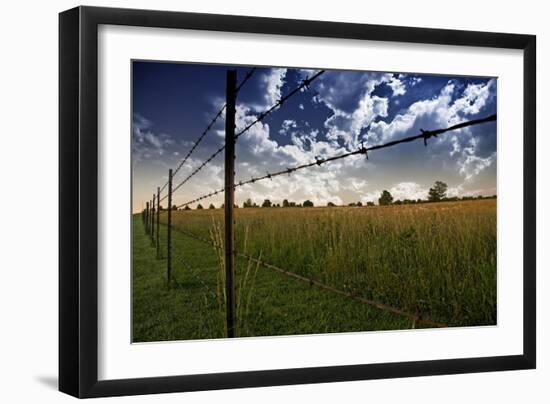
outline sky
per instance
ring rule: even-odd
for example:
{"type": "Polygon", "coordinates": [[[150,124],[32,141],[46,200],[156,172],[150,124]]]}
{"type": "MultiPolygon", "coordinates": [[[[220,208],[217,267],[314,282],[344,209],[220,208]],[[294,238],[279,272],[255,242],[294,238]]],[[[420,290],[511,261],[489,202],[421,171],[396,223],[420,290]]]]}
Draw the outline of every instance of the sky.
{"type": "MultiPolygon", "coordinates": [[[[238,181],[354,150],[362,145],[369,146],[420,133],[420,129],[433,130],[496,113],[497,78],[356,71],[327,70],[306,89],[294,95],[282,106],[239,138],[236,147],[235,177],[238,181]]],[[[260,205],[265,198],[280,204],[284,198],[299,203],[308,199],[319,205],[377,201],[382,190],[389,190],[395,199],[425,199],[429,188],[438,179],[448,184],[448,196],[496,195],[496,121],[445,133],[429,140],[426,148],[421,140],[371,152],[368,159],[359,155],[237,188],[235,199],[240,206],[248,197],[260,205]]],[[[177,166],[225,101],[226,70],[235,69],[239,83],[251,67],[143,61],[133,61],[132,66],[132,161],[133,211],[139,212],[158,187],[166,183],[169,169],[177,166]]],[[[236,118],[237,131],[318,70],[310,69],[258,67],[238,94],[236,118]]],[[[174,204],[181,204],[224,186],[224,154],[222,153],[174,194],[174,204]]],[[[174,178],[175,186],[224,143],[224,116],[223,114],[174,178]]],[[[223,203],[223,194],[200,202],[205,207],[212,203],[217,207],[223,203]]]]}

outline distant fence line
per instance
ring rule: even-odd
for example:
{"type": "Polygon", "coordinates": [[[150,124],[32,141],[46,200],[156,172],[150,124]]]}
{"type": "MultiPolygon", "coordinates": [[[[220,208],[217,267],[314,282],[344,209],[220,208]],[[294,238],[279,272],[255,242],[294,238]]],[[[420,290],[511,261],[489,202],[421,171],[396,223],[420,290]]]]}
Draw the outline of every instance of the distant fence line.
{"type": "MultiPolygon", "coordinates": [[[[177,165],[175,169],[169,169],[168,180],[162,187],[158,187],[151,200],[146,202],[142,215],[146,233],[150,235],[157,252],[157,258],[161,259],[160,232],[160,224],[161,202],[168,198],[166,231],[167,269],[167,283],[169,287],[172,280],[182,287],[172,273],[172,196],[176,192],[215,158],[225,150],[225,186],[176,206],[178,209],[225,192],[225,242],[223,246],[225,257],[225,286],[226,328],[228,337],[235,337],[235,305],[234,258],[238,256],[313,286],[410,319],[413,325],[422,324],[433,327],[446,327],[447,325],[423,317],[421,313],[412,314],[376,301],[370,300],[276,266],[234,249],[234,192],[236,188],[283,175],[289,175],[297,171],[358,155],[364,155],[368,160],[370,151],[379,150],[422,139],[426,147],[429,139],[447,132],[496,120],[496,114],[480,119],[470,120],[445,128],[433,130],[420,130],[419,134],[372,146],[361,146],[353,151],[316,159],[310,162],[245,180],[234,181],[234,166],[235,158],[234,147],[237,139],[276,110],[281,108],[287,100],[302,90],[307,90],[312,82],[326,72],[321,69],[313,75],[301,81],[299,85],[283,96],[269,108],[257,115],[249,124],[235,132],[235,115],[237,94],[254,74],[256,68],[252,68],[246,74],[241,83],[236,85],[236,70],[228,70],[226,84],[226,102],[209,122],[186,155],[177,165]],[[175,186],[173,183],[174,177],[181,169],[225,111],[225,143],[175,186]],[[166,195],[160,196],[166,189],[166,195]]],[[[183,234],[211,244],[211,242],[188,232],[178,229],[183,234]]],[[[181,256],[175,261],[182,261],[181,256]]]]}

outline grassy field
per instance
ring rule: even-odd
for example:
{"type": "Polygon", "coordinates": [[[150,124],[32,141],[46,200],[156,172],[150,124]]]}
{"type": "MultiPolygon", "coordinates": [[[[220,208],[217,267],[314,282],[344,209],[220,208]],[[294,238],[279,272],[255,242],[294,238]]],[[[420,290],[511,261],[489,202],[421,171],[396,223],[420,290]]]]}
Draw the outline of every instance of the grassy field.
{"type": "MultiPolygon", "coordinates": [[[[490,325],[496,323],[496,199],[474,201],[377,207],[287,208],[241,208],[236,210],[236,249],[298,274],[309,277],[361,297],[375,301],[452,326],[490,325]]],[[[174,284],[167,288],[165,250],[161,250],[161,259],[156,259],[156,250],[146,235],[139,215],[134,215],[133,250],[133,338],[135,342],[203,338],[222,338],[224,334],[223,256],[220,250],[183,234],[188,231],[218,244],[223,238],[223,209],[173,212],[174,284]]],[[[239,257],[236,269],[237,293],[237,336],[280,335],[412,328],[409,319],[309,285],[239,257]]],[[[165,245],[166,226],[161,225],[161,245],[165,245]]]]}

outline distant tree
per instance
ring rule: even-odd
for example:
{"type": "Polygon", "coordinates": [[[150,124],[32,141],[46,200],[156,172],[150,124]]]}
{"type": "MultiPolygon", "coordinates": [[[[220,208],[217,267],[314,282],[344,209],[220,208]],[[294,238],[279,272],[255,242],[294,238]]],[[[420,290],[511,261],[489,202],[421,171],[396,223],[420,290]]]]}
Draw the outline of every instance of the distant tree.
{"type": "Polygon", "coordinates": [[[254,202],[252,206],[252,207],[256,208],[259,206],[254,202]]]}
{"type": "Polygon", "coordinates": [[[335,207],[336,205],[332,202],[328,202],[327,205],[327,207],[335,207]]]}
{"type": "Polygon", "coordinates": [[[191,210],[191,209],[187,204],[184,209],[185,210],[191,210]]]}
{"type": "Polygon", "coordinates": [[[248,208],[253,207],[253,203],[251,199],[249,197],[243,204],[243,208],[248,208]]]}
{"type": "Polygon", "coordinates": [[[356,204],[357,207],[362,207],[363,205],[361,201],[358,201],[356,204]]]}
{"type": "Polygon", "coordinates": [[[289,201],[286,199],[284,199],[282,203],[282,206],[285,207],[289,207],[289,201]]]}
{"type": "Polygon", "coordinates": [[[292,207],[296,207],[296,202],[289,202],[289,205],[287,206],[292,207]]]}
{"type": "Polygon", "coordinates": [[[306,207],[313,207],[314,205],[314,203],[313,202],[309,200],[306,200],[303,202],[303,206],[306,207]]]}
{"type": "Polygon", "coordinates": [[[399,200],[394,201],[393,204],[398,205],[402,205],[403,203],[402,201],[398,199],[399,200]]]}
{"type": "Polygon", "coordinates": [[[209,206],[209,209],[215,209],[214,203],[213,205],[212,202],[209,206]]]}
{"type": "Polygon", "coordinates": [[[433,187],[429,189],[428,196],[428,200],[432,202],[438,202],[444,199],[446,195],[447,188],[448,188],[447,184],[441,181],[436,181],[433,187]]]}
{"type": "Polygon", "coordinates": [[[278,203],[273,206],[279,208],[280,206],[280,204],[278,203]]]}
{"type": "Polygon", "coordinates": [[[175,205],[173,205],[172,208],[172,210],[178,210],[177,206],[175,205]]]}
{"type": "Polygon", "coordinates": [[[353,202],[352,202],[348,204],[349,207],[353,207],[358,206],[353,202]]]}
{"type": "Polygon", "coordinates": [[[265,199],[262,204],[262,207],[270,207],[272,206],[272,202],[268,199],[265,199]]]}
{"type": "Polygon", "coordinates": [[[385,205],[390,205],[393,201],[393,197],[389,191],[385,190],[384,190],[378,200],[379,204],[380,205],[384,206],[385,205]]]}
{"type": "Polygon", "coordinates": [[[368,206],[375,206],[375,203],[371,201],[369,201],[365,204],[368,206]]]}
{"type": "Polygon", "coordinates": [[[200,204],[198,204],[196,208],[198,210],[202,210],[203,208],[204,207],[200,204]]]}

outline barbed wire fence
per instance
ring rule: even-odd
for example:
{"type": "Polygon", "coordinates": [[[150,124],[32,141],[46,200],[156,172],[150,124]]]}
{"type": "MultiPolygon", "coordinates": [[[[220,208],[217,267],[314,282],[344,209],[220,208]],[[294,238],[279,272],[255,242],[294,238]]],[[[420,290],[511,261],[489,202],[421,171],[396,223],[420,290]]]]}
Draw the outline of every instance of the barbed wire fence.
{"type": "MultiPolygon", "coordinates": [[[[431,320],[421,313],[412,313],[337,288],[314,279],[298,274],[236,250],[234,246],[235,235],[234,226],[235,190],[240,187],[284,175],[290,175],[298,171],[358,155],[362,155],[369,159],[369,152],[393,147],[402,144],[421,140],[428,147],[428,140],[448,132],[497,120],[497,115],[493,114],[484,118],[466,121],[444,128],[429,130],[420,129],[420,133],[384,143],[367,146],[362,143],[355,150],[331,156],[317,157],[310,162],[290,167],[246,180],[234,181],[235,142],[244,134],[257,124],[264,121],[269,115],[283,106],[287,100],[299,92],[308,90],[311,83],[326,72],[321,69],[311,76],[304,79],[294,88],[261,113],[257,114],[251,122],[237,130],[235,126],[236,100],[239,92],[255,73],[256,68],[251,68],[240,83],[236,84],[236,70],[228,70],[226,81],[226,102],[209,122],[182,160],[177,164],[175,169],[169,169],[167,182],[154,193],[152,199],[146,202],[142,214],[145,232],[151,237],[151,241],[155,245],[158,259],[162,258],[160,238],[160,221],[161,203],[167,199],[166,244],[167,285],[174,283],[182,290],[184,285],[177,280],[172,272],[172,229],[186,236],[208,244],[224,251],[226,328],[227,337],[235,337],[235,308],[234,261],[236,256],[318,288],[409,319],[413,328],[419,323],[431,327],[447,327],[447,324],[431,320]],[[225,226],[224,245],[220,246],[195,234],[173,226],[172,219],[172,211],[186,207],[224,192],[225,226]],[[200,172],[207,165],[225,150],[225,186],[180,204],[172,206],[173,194],[200,172]],[[174,186],[174,178],[193,154],[203,140],[225,112],[225,142],[185,177],[174,186]],[[166,189],[166,195],[161,196],[166,189]]],[[[201,280],[209,294],[214,293],[201,280]]],[[[184,263],[181,254],[175,261],[184,263]]],[[[198,275],[190,269],[194,277],[198,275]]]]}

